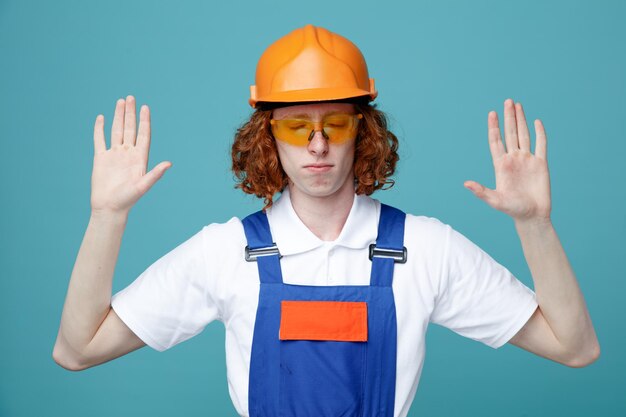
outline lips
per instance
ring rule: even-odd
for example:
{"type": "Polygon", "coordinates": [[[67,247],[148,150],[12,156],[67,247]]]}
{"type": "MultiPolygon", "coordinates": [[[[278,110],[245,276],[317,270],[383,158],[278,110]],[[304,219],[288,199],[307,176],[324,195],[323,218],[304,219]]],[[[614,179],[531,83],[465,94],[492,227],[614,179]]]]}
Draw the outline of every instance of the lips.
{"type": "Polygon", "coordinates": [[[316,163],[317,164],[313,164],[305,165],[304,168],[310,171],[315,172],[326,172],[330,170],[333,166],[332,164],[316,163]]]}

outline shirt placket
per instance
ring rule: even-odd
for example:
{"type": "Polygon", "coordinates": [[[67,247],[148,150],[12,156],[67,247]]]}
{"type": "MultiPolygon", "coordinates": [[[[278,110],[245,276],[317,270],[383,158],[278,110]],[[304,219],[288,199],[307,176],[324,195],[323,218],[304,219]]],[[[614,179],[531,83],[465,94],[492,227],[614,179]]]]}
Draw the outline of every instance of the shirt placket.
{"type": "Polygon", "coordinates": [[[335,283],[331,271],[333,271],[332,265],[335,254],[336,249],[334,245],[329,245],[327,248],[326,253],[326,257],[325,261],[326,267],[326,279],[327,285],[335,285],[335,283]]]}

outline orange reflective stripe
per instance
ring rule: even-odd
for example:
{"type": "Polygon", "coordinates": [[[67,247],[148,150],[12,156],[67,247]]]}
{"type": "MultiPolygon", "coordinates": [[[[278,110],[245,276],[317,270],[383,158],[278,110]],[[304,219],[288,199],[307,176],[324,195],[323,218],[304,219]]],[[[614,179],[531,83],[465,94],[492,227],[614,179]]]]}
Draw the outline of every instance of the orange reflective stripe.
{"type": "Polygon", "coordinates": [[[279,334],[280,340],[318,340],[341,341],[367,341],[367,302],[310,301],[281,301],[281,318],[279,334]]]}

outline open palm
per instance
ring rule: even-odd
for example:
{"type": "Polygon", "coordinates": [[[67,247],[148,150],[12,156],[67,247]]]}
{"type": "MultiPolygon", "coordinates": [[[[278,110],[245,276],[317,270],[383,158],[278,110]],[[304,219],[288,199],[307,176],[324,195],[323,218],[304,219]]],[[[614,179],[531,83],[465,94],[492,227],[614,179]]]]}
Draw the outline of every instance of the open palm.
{"type": "Polygon", "coordinates": [[[550,184],[546,153],[546,134],[542,123],[539,119],[535,120],[536,139],[535,154],[531,153],[529,132],[521,103],[514,104],[512,99],[507,99],[504,104],[504,122],[506,149],[502,141],[497,114],[494,110],[488,114],[488,138],[496,176],[496,189],[490,189],[474,181],[466,181],[463,185],[492,207],[509,215],[516,220],[543,219],[549,219],[551,208],[550,184]]]}
{"type": "Polygon", "coordinates": [[[103,210],[121,212],[127,212],[142,195],[146,193],[171,165],[169,161],[162,162],[146,174],[150,144],[150,114],[148,106],[142,106],[140,113],[140,120],[138,132],[136,128],[135,99],[129,95],[126,100],[120,98],[117,102],[111,132],[111,147],[107,151],[104,133],[104,119],[102,115],[98,115],[94,128],[94,161],[92,175],[92,187],[91,202],[92,210],[97,211],[103,210]]]}

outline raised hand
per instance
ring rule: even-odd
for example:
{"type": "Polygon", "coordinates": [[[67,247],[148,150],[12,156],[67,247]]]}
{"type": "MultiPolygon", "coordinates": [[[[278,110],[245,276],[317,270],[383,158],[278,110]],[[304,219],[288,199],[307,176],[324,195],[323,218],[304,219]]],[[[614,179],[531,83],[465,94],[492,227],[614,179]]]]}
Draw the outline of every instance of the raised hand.
{"type": "Polygon", "coordinates": [[[167,169],[173,165],[168,161],[163,161],[146,174],[150,144],[150,111],[147,105],[141,106],[139,128],[136,132],[136,113],[134,97],[129,96],[125,99],[119,99],[116,104],[115,113],[111,131],[111,147],[107,150],[104,132],[104,118],[102,114],[97,116],[94,128],[94,160],[91,185],[92,185],[91,202],[92,212],[99,212],[104,211],[128,213],[136,201],[151,188],[167,169]]]}
{"type": "Polygon", "coordinates": [[[546,134],[542,122],[538,119],[534,122],[536,134],[535,154],[531,153],[529,132],[521,103],[514,104],[512,99],[507,99],[504,103],[504,121],[506,150],[502,141],[497,113],[492,110],[488,116],[488,138],[496,176],[496,189],[490,189],[474,181],[465,181],[464,186],[492,207],[509,215],[516,221],[537,220],[550,220],[551,205],[550,184],[546,153],[546,134]]]}

